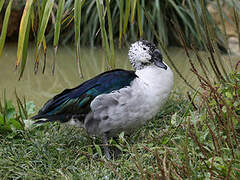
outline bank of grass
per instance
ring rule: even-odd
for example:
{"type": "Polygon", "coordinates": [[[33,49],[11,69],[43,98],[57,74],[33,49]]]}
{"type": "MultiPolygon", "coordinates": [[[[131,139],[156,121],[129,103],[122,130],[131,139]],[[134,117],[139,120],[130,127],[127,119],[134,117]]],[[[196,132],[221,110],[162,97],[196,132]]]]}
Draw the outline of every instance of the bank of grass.
{"type": "MultiPolygon", "coordinates": [[[[173,113],[177,112],[181,113],[185,108],[187,101],[180,98],[174,98],[173,95],[162,112],[150,123],[138,131],[131,137],[126,137],[122,135],[117,143],[115,140],[110,141],[112,149],[122,149],[122,154],[110,161],[106,160],[102,151],[101,150],[101,142],[97,138],[95,141],[87,136],[83,130],[57,123],[50,123],[39,126],[33,126],[29,129],[25,130],[18,130],[7,136],[3,134],[1,138],[0,153],[1,157],[0,164],[0,176],[7,179],[10,178],[44,178],[91,178],[93,179],[110,177],[110,179],[114,177],[124,178],[131,177],[140,177],[140,173],[135,164],[136,152],[134,151],[139,151],[139,155],[143,161],[146,157],[153,158],[152,152],[147,152],[144,147],[154,148],[160,145],[162,141],[161,135],[167,133],[170,126],[170,120],[173,113]]],[[[145,162],[143,166],[152,166],[146,162],[145,162]]]]}
{"type": "MultiPolygon", "coordinates": [[[[87,136],[83,130],[57,123],[50,123],[39,126],[32,126],[24,130],[16,130],[7,135],[1,135],[0,150],[0,175],[2,179],[110,179],[161,179],[165,178],[172,179],[198,179],[219,178],[240,179],[240,145],[234,140],[240,141],[239,130],[234,138],[231,132],[224,131],[219,130],[220,125],[214,125],[218,120],[212,122],[206,113],[207,109],[203,107],[196,110],[190,100],[177,92],[172,92],[168,101],[159,114],[150,122],[135,133],[130,137],[121,134],[117,140],[109,140],[110,146],[113,151],[121,150],[121,153],[115,153],[116,157],[109,161],[104,156],[101,143],[98,139],[93,140],[87,136]],[[232,146],[229,146],[229,137],[231,138],[232,146]],[[222,143],[217,150],[216,143],[217,143],[222,143]]],[[[200,101],[200,99],[195,98],[195,102],[200,101]]],[[[236,127],[240,124],[235,121],[236,127]]]]}

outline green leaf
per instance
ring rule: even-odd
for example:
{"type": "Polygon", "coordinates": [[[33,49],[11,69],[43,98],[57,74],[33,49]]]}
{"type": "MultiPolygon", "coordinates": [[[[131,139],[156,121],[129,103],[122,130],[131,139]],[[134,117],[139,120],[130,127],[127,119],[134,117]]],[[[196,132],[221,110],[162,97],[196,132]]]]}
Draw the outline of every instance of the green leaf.
{"type": "Polygon", "coordinates": [[[130,0],[126,0],[125,15],[124,19],[123,34],[125,37],[126,32],[129,19],[130,11],[130,7],[131,1],[130,0]]]}
{"type": "Polygon", "coordinates": [[[48,0],[45,5],[42,17],[40,26],[38,31],[37,38],[37,43],[35,57],[35,61],[37,64],[39,60],[38,56],[39,58],[40,48],[41,50],[41,45],[43,41],[46,28],[49,20],[50,14],[52,10],[54,4],[54,0],[48,0]]]}
{"type": "Polygon", "coordinates": [[[120,145],[116,144],[113,145],[121,151],[124,151],[122,147],[120,145]]]}
{"type": "MultiPolygon", "coordinates": [[[[11,8],[13,0],[10,0],[6,10],[3,22],[1,35],[0,38],[0,56],[2,55],[2,51],[4,46],[7,33],[8,23],[9,17],[11,12],[11,8]]],[[[2,7],[2,3],[5,1],[1,1],[0,4],[0,10],[2,7]]]]}
{"type": "Polygon", "coordinates": [[[138,22],[138,26],[140,37],[144,36],[143,35],[142,22],[142,18],[140,10],[140,5],[139,0],[137,2],[137,10],[138,22]]]}
{"type": "Polygon", "coordinates": [[[231,99],[233,99],[233,94],[231,92],[227,91],[225,94],[226,96],[227,97],[231,99]]]}
{"type": "Polygon", "coordinates": [[[57,13],[56,20],[54,35],[54,39],[53,43],[54,49],[54,59],[52,67],[52,74],[54,74],[55,68],[56,59],[56,55],[57,51],[59,38],[61,25],[61,21],[64,8],[65,0],[59,0],[57,13]]]}
{"type": "Polygon", "coordinates": [[[131,16],[131,24],[135,23],[134,22],[134,18],[136,9],[137,0],[133,0],[132,3],[131,16]]]}
{"type": "Polygon", "coordinates": [[[23,14],[21,19],[19,31],[18,47],[17,52],[17,58],[16,67],[18,67],[22,58],[24,46],[25,35],[26,35],[29,19],[30,14],[33,1],[34,0],[28,0],[26,3],[23,14]]]}
{"type": "Polygon", "coordinates": [[[102,151],[99,145],[96,144],[94,145],[97,151],[101,158],[103,156],[102,153],[102,151]]]}
{"type": "Polygon", "coordinates": [[[75,42],[76,58],[78,67],[78,71],[81,78],[83,77],[81,65],[80,58],[80,33],[81,17],[81,8],[82,10],[81,0],[75,0],[74,5],[74,20],[75,36],[75,42]]]}
{"type": "Polygon", "coordinates": [[[59,0],[58,5],[57,13],[56,18],[55,30],[54,35],[54,40],[53,45],[54,47],[58,45],[59,38],[61,25],[61,21],[64,8],[65,0],[59,0]]]}
{"type": "Polygon", "coordinates": [[[119,49],[121,46],[122,35],[123,27],[123,0],[120,0],[120,14],[119,29],[119,49]]]}
{"type": "Polygon", "coordinates": [[[110,42],[111,54],[111,58],[110,65],[113,70],[115,67],[115,54],[114,45],[113,36],[112,21],[111,13],[110,8],[110,0],[106,0],[107,7],[108,23],[108,30],[110,42]]]}
{"type": "Polygon", "coordinates": [[[1,13],[2,8],[4,4],[5,0],[0,0],[0,11],[1,13]]]}
{"type": "Polygon", "coordinates": [[[42,8],[44,8],[43,11],[42,18],[40,19],[41,21],[37,36],[37,43],[38,45],[43,41],[44,35],[48,22],[50,15],[51,12],[54,4],[54,0],[48,0],[47,2],[46,0],[46,5],[42,8]]]}
{"type": "Polygon", "coordinates": [[[27,23],[27,27],[24,40],[23,48],[22,52],[22,56],[21,71],[19,76],[19,80],[20,80],[23,74],[25,67],[27,59],[28,49],[29,36],[30,30],[30,26],[31,28],[30,24],[31,22],[29,17],[29,19],[27,23]]]}
{"type": "Polygon", "coordinates": [[[102,2],[99,1],[101,0],[96,0],[98,12],[99,22],[100,20],[101,33],[103,41],[104,47],[107,57],[107,64],[108,68],[110,64],[110,60],[111,58],[109,46],[108,39],[105,27],[104,9],[104,6],[102,2]]]}
{"type": "Polygon", "coordinates": [[[93,155],[93,151],[91,147],[89,145],[88,149],[88,153],[91,155],[93,155]]]}

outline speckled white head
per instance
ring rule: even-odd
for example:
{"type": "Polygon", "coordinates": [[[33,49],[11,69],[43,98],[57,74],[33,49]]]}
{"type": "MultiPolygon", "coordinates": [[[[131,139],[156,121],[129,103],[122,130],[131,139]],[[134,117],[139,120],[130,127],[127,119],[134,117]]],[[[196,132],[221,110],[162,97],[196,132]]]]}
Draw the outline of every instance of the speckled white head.
{"type": "Polygon", "coordinates": [[[129,56],[130,61],[134,69],[138,70],[148,66],[151,65],[155,65],[161,68],[162,68],[166,69],[167,67],[162,61],[162,56],[159,49],[158,50],[154,44],[150,42],[145,40],[140,40],[142,41],[138,41],[132,44],[129,50],[128,56],[129,56]]]}

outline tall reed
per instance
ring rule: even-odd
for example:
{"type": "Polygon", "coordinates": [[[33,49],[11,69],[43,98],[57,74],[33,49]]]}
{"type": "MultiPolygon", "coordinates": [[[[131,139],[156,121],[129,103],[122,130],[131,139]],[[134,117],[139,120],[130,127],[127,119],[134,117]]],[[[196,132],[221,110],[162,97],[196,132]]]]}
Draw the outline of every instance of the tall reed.
{"type": "MultiPolygon", "coordinates": [[[[211,30],[216,40],[216,46],[221,46],[228,49],[226,38],[222,38],[225,33],[222,33],[216,25],[213,19],[205,7],[205,18],[201,18],[203,9],[200,8],[211,2],[210,0],[205,1],[199,0],[194,1],[190,0],[174,1],[173,0],[161,1],[156,0],[147,2],[142,0],[129,0],[111,1],[107,0],[95,1],[86,1],[82,0],[76,1],[68,0],[62,1],[30,0],[26,2],[19,29],[19,34],[17,55],[16,68],[22,62],[20,77],[21,79],[27,59],[27,45],[24,41],[29,41],[28,36],[32,33],[37,34],[36,39],[35,64],[35,73],[37,73],[40,59],[40,53],[44,52],[43,67],[43,73],[45,69],[47,45],[53,41],[54,49],[54,61],[52,67],[52,74],[54,70],[56,58],[57,47],[59,43],[64,44],[75,41],[76,56],[78,69],[81,75],[80,50],[80,38],[81,40],[81,45],[93,46],[102,44],[106,53],[106,61],[109,68],[115,68],[115,47],[116,43],[120,47],[138,39],[147,39],[151,41],[156,41],[160,38],[164,45],[181,45],[178,36],[172,24],[172,21],[177,22],[186,39],[186,43],[189,48],[193,41],[197,49],[203,49],[207,50],[206,43],[206,28],[204,24],[205,19],[214,26],[211,30]],[[152,25],[156,29],[156,33],[154,33],[147,22],[151,18],[152,25]],[[151,12],[148,17],[145,16],[144,9],[151,12]],[[29,32],[27,30],[28,26],[31,28],[29,32]],[[23,52],[26,53],[23,57],[23,52]]],[[[10,1],[8,9],[6,13],[0,41],[0,53],[3,49],[6,35],[6,29],[8,22],[8,17],[10,13],[10,6],[12,1],[10,1]]],[[[239,3],[237,0],[225,0],[233,9],[236,27],[239,29],[239,24],[237,20],[240,12],[239,3]]],[[[222,11],[221,21],[224,26],[225,16],[222,11]]],[[[217,5],[219,12],[222,1],[218,0],[217,5]]],[[[4,1],[0,1],[0,7],[3,5],[4,1]]]]}

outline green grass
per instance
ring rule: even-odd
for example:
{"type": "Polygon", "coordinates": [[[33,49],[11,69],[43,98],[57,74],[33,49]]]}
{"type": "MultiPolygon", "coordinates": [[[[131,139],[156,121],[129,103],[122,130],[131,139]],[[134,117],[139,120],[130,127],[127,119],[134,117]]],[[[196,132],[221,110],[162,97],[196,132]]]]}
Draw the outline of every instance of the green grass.
{"type": "MultiPolygon", "coordinates": [[[[201,179],[213,177],[218,178],[228,177],[238,179],[240,176],[240,146],[236,144],[231,149],[226,143],[222,144],[221,155],[217,156],[214,147],[214,142],[205,121],[204,113],[199,113],[189,104],[189,100],[177,92],[173,92],[160,113],[150,122],[135,133],[130,138],[121,133],[117,140],[109,140],[110,148],[114,151],[121,149],[121,154],[109,161],[106,160],[103,153],[101,141],[98,139],[93,140],[87,136],[85,132],[81,129],[57,123],[49,123],[39,126],[32,126],[26,130],[16,130],[11,136],[1,135],[0,150],[0,176],[4,179],[92,179],[135,179],[166,178],[201,179]],[[231,150],[234,150],[234,159],[232,155],[231,150]],[[168,138],[172,135],[171,139],[168,138]]],[[[215,127],[211,123],[210,127],[215,127]]]]}
{"type": "MultiPolygon", "coordinates": [[[[140,176],[132,158],[135,156],[132,151],[132,147],[151,146],[158,145],[152,142],[153,137],[151,136],[166,128],[165,123],[167,123],[173,112],[174,111],[182,109],[183,104],[171,99],[159,116],[164,118],[156,119],[140,130],[132,137],[123,137],[118,145],[113,139],[111,143],[113,146],[121,148],[124,152],[118,159],[112,161],[108,161],[100,154],[102,154],[101,150],[95,150],[102,144],[97,138],[95,144],[92,139],[87,136],[83,130],[71,126],[67,126],[57,123],[50,123],[33,127],[25,131],[21,130],[17,130],[14,134],[14,136],[6,136],[2,135],[1,139],[0,152],[1,157],[0,164],[0,176],[6,178],[24,178],[28,179],[35,178],[68,178],[90,178],[94,179],[107,177],[112,178],[120,175],[123,178],[140,176]]],[[[147,155],[146,151],[143,155],[147,155]]]]}

